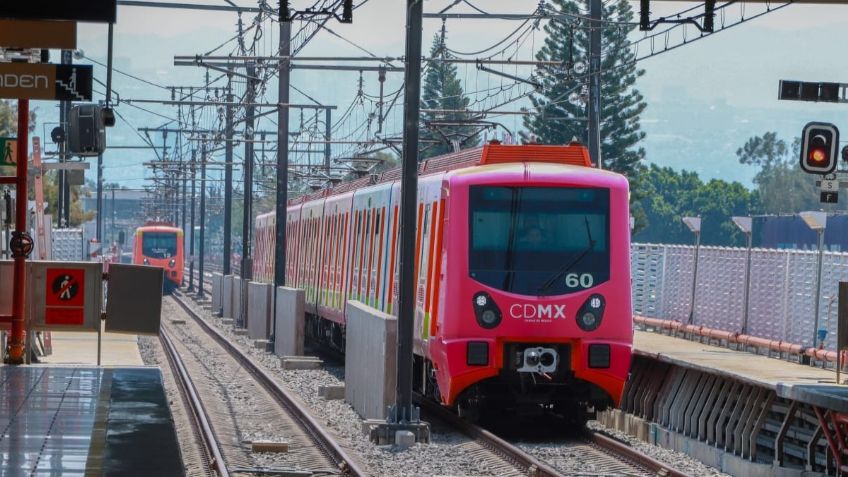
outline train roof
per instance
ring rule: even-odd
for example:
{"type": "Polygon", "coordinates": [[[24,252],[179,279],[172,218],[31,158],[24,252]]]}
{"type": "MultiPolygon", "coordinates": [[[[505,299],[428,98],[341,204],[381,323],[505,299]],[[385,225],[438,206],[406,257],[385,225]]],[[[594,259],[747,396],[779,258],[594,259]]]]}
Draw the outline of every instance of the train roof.
{"type": "Polygon", "coordinates": [[[170,232],[181,233],[183,232],[181,228],[165,224],[157,224],[153,225],[145,225],[137,228],[135,233],[146,232],[170,232]]]}
{"type": "MultiPolygon", "coordinates": [[[[592,165],[587,148],[578,142],[567,145],[543,145],[539,144],[507,145],[494,141],[492,143],[428,159],[419,164],[418,175],[422,176],[480,165],[525,162],[537,162],[563,164],[587,167],[592,167],[592,165]]],[[[366,177],[340,183],[334,187],[298,197],[288,201],[288,205],[295,205],[322,198],[338,195],[372,185],[400,180],[402,167],[398,166],[373,177],[366,177]]]]}

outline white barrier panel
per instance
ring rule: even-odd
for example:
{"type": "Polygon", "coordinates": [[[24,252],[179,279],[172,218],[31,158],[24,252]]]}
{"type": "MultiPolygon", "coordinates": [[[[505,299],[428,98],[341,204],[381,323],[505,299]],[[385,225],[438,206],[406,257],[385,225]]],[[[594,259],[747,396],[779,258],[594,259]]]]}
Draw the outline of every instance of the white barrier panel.
{"type": "MultiPolygon", "coordinates": [[[[749,310],[748,333],[755,336],[812,346],[815,326],[816,263],[817,252],[800,250],[754,249],[752,253],[749,310]]],[[[649,317],[688,322],[692,291],[694,246],[651,244],[633,244],[631,249],[632,287],[634,313],[649,317]]],[[[742,327],[747,250],[743,248],[701,247],[699,260],[693,324],[729,331],[740,331],[742,327]]],[[[822,289],[820,303],[820,326],[828,331],[825,347],[835,349],[837,313],[838,282],[848,280],[848,253],[826,252],[823,257],[822,289]]]]}

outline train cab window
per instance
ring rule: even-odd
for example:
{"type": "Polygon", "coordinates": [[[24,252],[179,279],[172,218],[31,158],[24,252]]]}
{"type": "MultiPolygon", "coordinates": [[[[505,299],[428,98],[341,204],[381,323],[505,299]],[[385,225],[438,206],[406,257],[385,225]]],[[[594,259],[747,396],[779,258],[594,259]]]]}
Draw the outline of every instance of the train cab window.
{"type": "Polygon", "coordinates": [[[176,233],[162,232],[147,232],[143,234],[142,243],[142,254],[146,257],[163,259],[175,256],[177,252],[177,237],[176,233]]]}
{"type": "Polygon", "coordinates": [[[609,279],[609,190],[595,188],[473,186],[470,189],[470,218],[469,272],[472,279],[489,286],[509,292],[535,296],[546,296],[570,293],[593,287],[609,279]]]}

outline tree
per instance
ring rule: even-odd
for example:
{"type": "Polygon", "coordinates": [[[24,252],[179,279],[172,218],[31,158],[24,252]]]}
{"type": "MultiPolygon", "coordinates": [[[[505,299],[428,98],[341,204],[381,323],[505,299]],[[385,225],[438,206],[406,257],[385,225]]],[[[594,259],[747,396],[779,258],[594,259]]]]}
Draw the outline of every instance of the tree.
{"type": "Polygon", "coordinates": [[[633,240],[638,242],[691,243],[693,238],[691,233],[683,224],[681,218],[685,216],[699,216],[703,219],[702,244],[717,245],[731,246],[744,244],[744,236],[732,222],[731,217],[748,215],[754,205],[755,195],[738,182],[729,183],[725,181],[715,179],[705,183],[693,172],[683,171],[677,172],[668,167],[662,167],[652,164],[644,170],[644,182],[646,186],[646,195],[638,204],[645,212],[648,225],[644,230],[635,234],[633,240]]]}
{"type": "MultiPolygon", "coordinates": [[[[639,119],[646,106],[642,96],[635,88],[635,81],[645,72],[635,67],[635,54],[628,46],[628,34],[635,26],[626,27],[622,25],[633,20],[633,11],[627,0],[615,0],[604,5],[602,18],[619,22],[614,26],[605,26],[602,30],[603,57],[601,63],[601,152],[604,168],[616,171],[635,179],[646,151],[637,145],[644,139],[645,133],[641,131],[639,119]]],[[[569,102],[574,93],[580,94],[587,82],[586,76],[573,75],[558,66],[538,67],[538,75],[542,88],[530,98],[538,114],[525,118],[525,127],[540,142],[547,144],[566,144],[575,137],[587,144],[587,129],[585,121],[576,120],[587,116],[585,102],[569,102]],[[564,121],[560,118],[573,118],[564,121]]],[[[567,62],[572,58],[579,62],[588,63],[589,41],[587,22],[551,21],[544,27],[547,35],[544,45],[536,55],[539,61],[567,62]]],[[[583,16],[576,0],[549,0],[552,9],[577,17],[583,16]]],[[[630,187],[637,191],[636,183],[630,187]]]]}
{"type": "MultiPolygon", "coordinates": [[[[470,120],[470,115],[466,111],[470,102],[469,98],[465,95],[454,64],[443,61],[429,61],[427,65],[427,70],[422,91],[421,108],[430,111],[421,113],[421,120],[427,126],[421,130],[420,140],[441,141],[437,143],[423,143],[419,160],[455,151],[452,142],[458,143],[461,149],[476,146],[478,142],[476,136],[478,132],[475,126],[438,125],[441,123],[454,123],[470,120]]],[[[446,30],[443,24],[441,31],[435,35],[430,53],[431,58],[445,60],[453,57],[446,47],[446,30]]]]}
{"type": "Polygon", "coordinates": [[[768,132],[762,135],[750,138],[736,153],[740,163],[760,167],[752,182],[756,185],[757,212],[768,214],[795,213],[805,210],[816,210],[823,208],[830,211],[838,206],[819,204],[819,195],[812,176],[802,171],[798,162],[800,151],[800,142],[798,138],[794,140],[791,148],[773,132],[768,132]]]}

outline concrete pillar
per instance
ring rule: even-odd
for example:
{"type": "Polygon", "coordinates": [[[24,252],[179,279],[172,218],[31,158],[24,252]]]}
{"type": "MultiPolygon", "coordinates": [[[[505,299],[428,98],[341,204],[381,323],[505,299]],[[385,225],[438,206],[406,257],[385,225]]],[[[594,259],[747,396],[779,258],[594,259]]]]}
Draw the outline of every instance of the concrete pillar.
{"type": "MultiPolygon", "coordinates": [[[[234,319],[234,323],[238,328],[240,317],[241,319],[243,306],[242,299],[242,278],[235,276],[233,277],[232,294],[232,318],[234,319]]],[[[247,324],[245,323],[241,323],[241,328],[246,328],[247,324]]]]}
{"type": "Polygon", "coordinates": [[[222,298],[222,317],[224,318],[233,319],[233,285],[234,275],[227,275],[223,277],[222,298]]]}
{"type": "Polygon", "coordinates": [[[220,273],[212,273],[212,313],[219,316],[222,312],[223,304],[223,275],[220,273]]]}
{"type": "Polygon", "coordinates": [[[345,374],[345,400],[365,419],[385,419],[387,415],[387,407],[395,402],[396,383],[397,329],[397,318],[355,301],[349,301],[347,307],[345,374]]]}
{"type": "Polygon", "coordinates": [[[270,336],[270,332],[271,312],[273,308],[271,293],[273,285],[264,283],[254,282],[248,282],[248,336],[254,340],[267,340],[270,336]]]}
{"type": "Polygon", "coordinates": [[[276,304],[275,354],[280,357],[287,356],[302,356],[304,351],[305,301],[305,290],[285,287],[277,287],[276,292],[276,304]]]}

